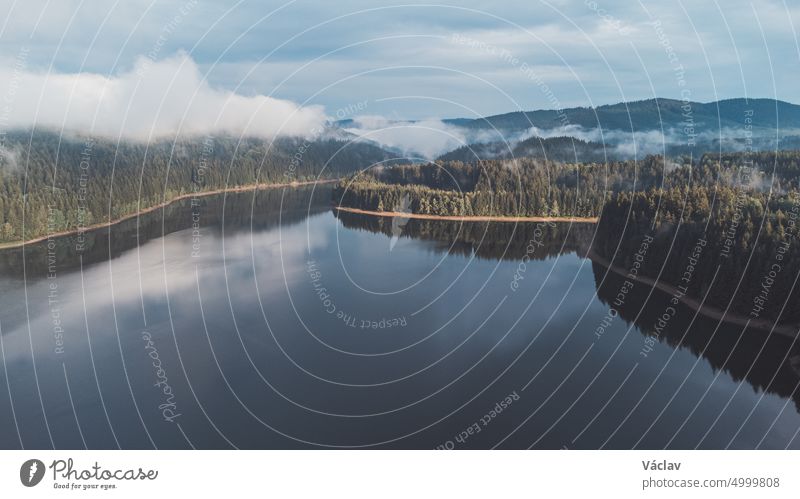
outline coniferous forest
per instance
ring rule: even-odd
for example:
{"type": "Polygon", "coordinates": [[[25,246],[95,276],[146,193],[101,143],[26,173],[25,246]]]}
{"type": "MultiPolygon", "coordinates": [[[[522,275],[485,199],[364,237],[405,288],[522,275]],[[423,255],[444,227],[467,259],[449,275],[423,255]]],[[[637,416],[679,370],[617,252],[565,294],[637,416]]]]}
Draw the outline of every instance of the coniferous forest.
{"type": "Polygon", "coordinates": [[[800,151],[706,154],[695,160],[685,157],[648,156],[642,160],[565,162],[529,157],[472,161],[446,160],[420,164],[393,164],[388,153],[373,144],[338,140],[279,139],[273,143],[257,139],[212,138],[143,144],[82,137],[64,137],[41,131],[32,135],[21,133],[7,135],[0,162],[0,242],[13,242],[112,221],[185,195],[249,185],[341,178],[332,195],[333,204],[378,212],[405,209],[418,214],[468,216],[542,216],[599,217],[599,224],[591,245],[593,254],[620,269],[629,268],[644,236],[655,238],[642,265],[641,274],[678,285],[688,262],[698,260],[685,284],[686,293],[716,307],[730,306],[754,318],[779,317],[782,322],[800,322],[797,306],[781,310],[778,300],[767,300],[768,293],[799,297],[790,277],[800,272],[800,257],[795,242],[799,205],[800,151]],[[742,283],[766,283],[764,292],[754,297],[742,283]],[[705,241],[699,252],[695,241],[705,241]]]}
{"type": "Polygon", "coordinates": [[[638,274],[684,288],[684,294],[732,314],[758,319],[771,318],[787,323],[800,323],[800,307],[783,307],[783,300],[769,300],[769,295],[789,297],[789,303],[799,303],[800,295],[793,281],[800,271],[800,250],[796,242],[798,216],[800,212],[800,151],[767,152],[708,154],[696,160],[650,156],[641,161],[569,164],[528,158],[513,160],[486,160],[473,163],[442,161],[420,165],[392,166],[359,173],[341,181],[334,191],[334,204],[374,211],[396,211],[398,206],[409,206],[412,213],[436,215],[553,216],[600,217],[597,232],[591,243],[593,254],[617,268],[630,269],[645,238],[652,238],[638,274]]]}
{"type": "Polygon", "coordinates": [[[32,134],[25,132],[9,133],[5,137],[0,153],[0,243],[20,241],[115,220],[187,194],[255,184],[270,184],[336,178],[387,158],[387,153],[375,145],[333,139],[309,141],[303,139],[281,138],[274,141],[246,138],[210,137],[150,143],[120,142],[93,137],[63,136],[53,133],[38,131],[32,134]]]}

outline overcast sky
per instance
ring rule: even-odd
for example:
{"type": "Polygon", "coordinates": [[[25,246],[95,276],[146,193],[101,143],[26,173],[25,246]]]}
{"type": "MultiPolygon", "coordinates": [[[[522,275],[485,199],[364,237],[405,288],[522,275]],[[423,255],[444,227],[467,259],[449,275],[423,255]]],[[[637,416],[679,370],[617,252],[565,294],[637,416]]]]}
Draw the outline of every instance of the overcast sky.
{"type": "Polygon", "coordinates": [[[14,68],[27,75],[51,75],[47,83],[28,83],[42,93],[58,93],[51,80],[57,75],[62,83],[75,85],[74,73],[92,73],[77,80],[81,88],[89,79],[121,93],[130,77],[151,78],[152,92],[171,83],[157,77],[179,63],[213,100],[236,92],[239,106],[261,105],[270,97],[285,105],[276,111],[273,100],[265,108],[272,112],[291,112],[291,102],[331,116],[374,115],[402,119],[488,115],[524,109],[598,105],[657,96],[705,101],[736,97],[773,97],[799,103],[800,52],[795,29],[800,29],[800,5],[795,1],[774,0],[648,1],[589,0],[563,1],[460,1],[451,5],[423,5],[413,1],[337,0],[257,1],[207,0],[1,0],[0,61],[6,81],[0,91],[5,91],[14,68]]]}

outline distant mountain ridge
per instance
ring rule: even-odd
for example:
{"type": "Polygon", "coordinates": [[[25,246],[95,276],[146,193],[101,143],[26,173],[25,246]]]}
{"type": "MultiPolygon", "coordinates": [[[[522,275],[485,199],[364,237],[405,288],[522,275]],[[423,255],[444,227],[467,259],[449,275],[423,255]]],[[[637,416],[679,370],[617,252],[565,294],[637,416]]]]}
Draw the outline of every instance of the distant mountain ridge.
{"type": "Polygon", "coordinates": [[[576,107],[560,110],[540,110],[500,114],[472,120],[456,119],[443,121],[460,127],[483,129],[495,128],[510,130],[527,129],[533,126],[545,129],[561,128],[565,125],[575,125],[587,128],[601,128],[607,130],[638,131],[681,128],[687,123],[693,124],[698,133],[728,128],[744,128],[747,123],[754,128],[771,129],[800,129],[800,106],[784,101],[766,98],[747,99],[742,97],[705,103],[667,99],[651,99],[590,107],[576,107]],[[746,118],[750,118],[752,122],[746,123],[746,118]]]}

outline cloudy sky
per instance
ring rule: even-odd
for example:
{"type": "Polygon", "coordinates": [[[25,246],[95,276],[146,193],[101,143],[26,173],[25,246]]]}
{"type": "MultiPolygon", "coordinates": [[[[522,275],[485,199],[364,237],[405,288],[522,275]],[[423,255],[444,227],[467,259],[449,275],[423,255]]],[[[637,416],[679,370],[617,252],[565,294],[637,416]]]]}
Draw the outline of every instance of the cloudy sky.
{"type": "Polygon", "coordinates": [[[245,1],[221,0],[0,0],[0,93],[6,96],[0,126],[10,127],[32,121],[107,129],[122,128],[140,136],[211,120],[224,129],[239,132],[255,127],[294,132],[311,126],[322,117],[380,116],[391,119],[423,119],[435,117],[472,117],[519,110],[605,104],[657,96],[705,101],[736,97],[773,97],[798,103],[800,4],[786,0],[637,1],[605,0],[498,1],[470,0],[435,5],[412,1],[348,0],[245,1]],[[129,116],[123,124],[108,121],[119,115],[129,116]]]}

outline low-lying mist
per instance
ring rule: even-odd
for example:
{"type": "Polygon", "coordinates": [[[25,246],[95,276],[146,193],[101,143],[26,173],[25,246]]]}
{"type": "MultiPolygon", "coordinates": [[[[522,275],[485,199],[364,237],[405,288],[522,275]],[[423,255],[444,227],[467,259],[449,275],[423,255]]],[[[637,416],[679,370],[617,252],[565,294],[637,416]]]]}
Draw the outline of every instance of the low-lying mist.
{"type": "MultiPolygon", "coordinates": [[[[456,156],[465,160],[480,159],[497,159],[541,154],[536,139],[571,138],[586,142],[608,159],[636,159],[651,154],[680,155],[700,154],[708,152],[739,152],[749,150],[764,150],[795,147],[800,143],[800,132],[786,130],[779,139],[774,130],[758,130],[745,133],[741,129],[721,128],[687,135],[680,127],[665,125],[663,130],[644,130],[640,131],[608,130],[571,125],[555,128],[541,128],[534,126],[524,130],[509,130],[465,127],[448,123],[438,119],[428,119],[417,121],[394,121],[378,116],[355,117],[345,130],[364,140],[369,140],[408,158],[431,160],[441,157],[454,157],[449,153],[465,147],[464,154],[456,156]]],[[[558,158],[579,157],[580,153],[570,141],[564,141],[563,151],[554,151],[552,142],[548,144],[548,151],[558,158]]]]}

